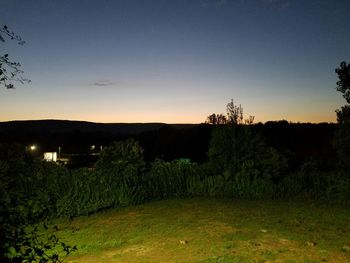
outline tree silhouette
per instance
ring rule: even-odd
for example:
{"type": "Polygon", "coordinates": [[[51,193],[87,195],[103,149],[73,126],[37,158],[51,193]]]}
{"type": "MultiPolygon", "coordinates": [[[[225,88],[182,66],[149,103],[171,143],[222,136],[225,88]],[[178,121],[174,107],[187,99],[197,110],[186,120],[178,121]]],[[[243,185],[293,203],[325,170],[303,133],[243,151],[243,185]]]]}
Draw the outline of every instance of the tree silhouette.
{"type": "Polygon", "coordinates": [[[245,176],[249,180],[254,177],[258,177],[277,181],[281,178],[283,170],[287,167],[287,160],[272,147],[268,147],[261,136],[253,130],[252,124],[254,120],[254,116],[250,116],[244,122],[243,109],[241,105],[237,106],[232,99],[227,105],[228,124],[217,126],[213,128],[208,152],[209,164],[214,173],[223,175],[226,180],[231,180],[239,175],[245,176]]]}
{"type": "Polygon", "coordinates": [[[254,121],[255,117],[255,116],[250,115],[246,120],[245,118],[245,124],[250,125],[252,125],[254,121]]]}
{"type": "Polygon", "coordinates": [[[208,116],[205,122],[205,123],[213,125],[231,124],[236,125],[240,125],[244,124],[248,125],[252,125],[254,121],[255,116],[250,116],[246,119],[244,121],[243,116],[243,109],[241,105],[235,105],[233,99],[231,99],[231,101],[227,104],[226,108],[227,114],[227,118],[225,115],[221,114],[216,114],[214,113],[208,116]]]}
{"type": "MultiPolygon", "coordinates": [[[[21,75],[25,72],[19,68],[21,68],[21,64],[19,62],[11,61],[8,54],[3,54],[5,55],[0,55],[0,85],[2,85],[8,89],[12,89],[15,88],[13,82],[13,81],[17,81],[23,84],[26,82],[30,82],[30,80],[26,78],[25,78],[21,75]]],[[[4,25],[0,30],[0,40],[1,42],[5,42],[5,37],[7,37],[15,41],[20,45],[24,45],[25,41],[19,36],[14,33],[15,32],[10,31],[6,25],[4,25]]]]}
{"type": "Polygon", "coordinates": [[[227,123],[227,119],[225,115],[221,114],[217,114],[213,113],[214,114],[209,115],[207,118],[206,122],[207,124],[218,125],[226,124],[227,123]]]}
{"type": "Polygon", "coordinates": [[[240,104],[239,106],[235,105],[233,99],[231,99],[231,101],[227,104],[226,111],[227,109],[228,122],[232,124],[243,124],[243,109],[240,104]]]}
{"type": "Polygon", "coordinates": [[[337,67],[335,71],[338,75],[339,81],[337,81],[337,90],[344,94],[343,95],[343,96],[350,105],[350,64],[348,64],[344,61],[340,63],[340,67],[338,69],[337,67]]]}
{"type": "Polygon", "coordinates": [[[350,65],[344,61],[340,63],[340,67],[335,70],[337,74],[339,79],[336,84],[337,84],[337,90],[341,92],[348,104],[341,107],[341,109],[336,110],[337,117],[337,121],[339,125],[338,129],[335,136],[335,142],[339,158],[342,166],[346,168],[350,168],[350,65]]]}

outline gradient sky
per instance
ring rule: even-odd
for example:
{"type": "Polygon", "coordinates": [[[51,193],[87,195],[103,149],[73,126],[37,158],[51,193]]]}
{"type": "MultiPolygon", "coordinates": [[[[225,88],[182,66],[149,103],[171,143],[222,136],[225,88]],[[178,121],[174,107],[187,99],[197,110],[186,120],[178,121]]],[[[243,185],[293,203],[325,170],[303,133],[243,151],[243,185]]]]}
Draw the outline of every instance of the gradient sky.
{"type": "Polygon", "coordinates": [[[16,84],[16,90],[0,89],[0,121],[34,119],[64,119],[103,122],[141,122],[202,123],[210,113],[225,113],[226,104],[232,99],[243,107],[246,116],[254,115],[256,121],[280,120],[284,119],[295,122],[336,122],[335,110],[346,103],[340,93],[335,90],[337,77],[334,71],[341,61],[350,59],[350,0],[141,0],[54,0],[0,0],[0,24],[5,24],[27,41],[23,47],[10,40],[0,44],[0,54],[9,53],[11,59],[21,62],[25,75],[33,81],[29,84],[16,84]]]}

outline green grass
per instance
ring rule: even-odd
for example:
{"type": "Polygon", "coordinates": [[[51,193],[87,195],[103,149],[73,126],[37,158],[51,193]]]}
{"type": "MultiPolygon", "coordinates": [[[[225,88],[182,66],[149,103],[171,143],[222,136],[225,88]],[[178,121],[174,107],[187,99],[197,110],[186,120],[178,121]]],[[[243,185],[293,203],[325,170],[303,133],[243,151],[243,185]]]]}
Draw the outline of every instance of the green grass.
{"type": "Polygon", "coordinates": [[[176,199],[148,203],[138,206],[114,209],[89,216],[76,218],[70,221],[61,219],[53,223],[59,227],[55,234],[63,241],[72,245],[77,245],[78,250],[64,260],[70,262],[209,262],[272,262],[293,263],[300,262],[304,263],[319,262],[350,262],[350,251],[346,249],[350,244],[350,209],[332,206],[319,206],[319,205],[277,201],[242,201],[218,199],[176,199]]]}

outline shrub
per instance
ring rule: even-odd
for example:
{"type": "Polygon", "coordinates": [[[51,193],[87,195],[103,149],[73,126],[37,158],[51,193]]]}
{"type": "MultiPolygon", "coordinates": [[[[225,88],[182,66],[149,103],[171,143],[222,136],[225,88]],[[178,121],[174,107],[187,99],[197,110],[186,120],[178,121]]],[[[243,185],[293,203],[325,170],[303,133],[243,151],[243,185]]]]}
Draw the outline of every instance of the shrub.
{"type": "Polygon", "coordinates": [[[156,159],[152,164],[147,176],[147,184],[148,194],[149,198],[154,199],[160,199],[174,197],[181,197],[189,195],[187,189],[189,184],[193,185],[196,180],[192,180],[197,177],[198,168],[197,164],[188,163],[184,163],[178,160],[175,160],[171,162],[166,162],[162,160],[156,159]]]}
{"type": "Polygon", "coordinates": [[[139,203],[143,201],[145,197],[144,177],[145,163],[143,159],[142,149],[139,147],[138,143],[131,139],[124,142],[114,142],[111,146],[104,149],[96,165],[96,169],[94,170],[83,168],[71,170],[64,174],[64,180],[58,182],[57,188],[62,193],[57,198],[56,207],[58,216],[76,216],[89,214],[107,208],[122,205],[127,205],[139,203]]]}
{"type": "Polygon", "coordinates": [[[144,170],[145,164],[143,156],[143,151],[137,142],[132,139],[127,139],[129,140],[123,141],[115,142],[110,146],[106,148],[102,151],[99,159],[96,164],[96,170],[110,169],[119,170],[122,174],[119,176],[127,177],[131,177],[140,175],[144,170]]]}
{"type": "MultiPolygon", "coordinates": [[[[3,262],[59,262],[59,254],[46,253],[51,249],[57,246],[61,246],[64,251],[68,254],[74,249],[59,241],[56,236],[52,235],[44,236],[39,236],[36,223],[45,219],[48,203],[43,197],[42,192],[35,191],[40,184],[40,180],[36,175],[35,170],[38,165],[26,153],[22,147],[16,146],[0,145],[0,185],[1,189],[0,198],[0,234],[1,238],[0,251],[0,261],[3,262]]],[[[43,190],[46,185],[40,185],[43,190]]]]}
{"type": "Polygon", "coordinates": [[[287,161],[285,157],[280,154],[274,149],[267,146],[259,135],[253,133],[249,125],[234,125],[230,124],[223,126],[218,126],[214,128],[208,154],[209,156],[209,163],[214,173],[223,175],[226,180],[231,180],[240,173],[249,176],[253,173],[255,178],[263,178],[267,180],[279,181],[287,169],[287,161]],[[247,172],[247,169],[252,169],[252,171],[247,172]]]}

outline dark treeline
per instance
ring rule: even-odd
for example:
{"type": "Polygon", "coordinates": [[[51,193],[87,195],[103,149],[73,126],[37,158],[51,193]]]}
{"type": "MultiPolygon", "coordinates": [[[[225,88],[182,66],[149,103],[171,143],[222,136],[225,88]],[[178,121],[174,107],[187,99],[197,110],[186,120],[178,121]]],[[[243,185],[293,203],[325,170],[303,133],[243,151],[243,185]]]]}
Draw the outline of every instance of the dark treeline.
{"type": "Polygon", "coordinates": [[[334,169],[337,164],[337,157],[334,145],[334,135],[338,124],[328,123],[313,124],[309,123],[289,123],[286,121],[270,121],[263,124],[257,124],[252,127],[266,140],[267,144],[273,147],[287,157],[289,164],[289,169],[295,171],[306,161],[312,160],[316,161],[322,170],[329,170],[334,169]]]}
{"type": "MultiPolygon", "coordinates": [[[[34,143],[38,145],[37,156],[47,151],[57,151],[60,146],[63,154],[87,154],[91,153],[91,146],[95,145],[98,150],[101,146],[106,147],[114,141],[120,141],[132,138],[139,142],[144,151],[144,156],[146,161],[152,161],[158,158],[168,161],[181,158],[187,158],[194,162],[203,163],[207,160],[207,156],[210,138],[213,125],[205,124],[182,126],[166,125],[156,126],[153,124],[138,124],[137,128],[139,132],[135,129],[131,134],[119,132],[115,128],[114,132],[99,131],[101,132],[85,132],[81,130],[74,130],[66,128],[61,132],[53,132],[52,129],[58,125],[52,120],[53,127],[44,129],[44,131],[40,131],[36,128],[27,129],[21,125],[21,129],[14,127],[0,131],[0,143],[15,143],[27,146],[34,143]]],[[[329,170],[334,168],[337,163],[336,153],[333,145],[334,135],[336,128],[336,124],[328,123],[313,124],[309,123],[290,123],[286,121],[269,121],[264,124],[260,123],[252,125],[252,128],[262,136],[268,145],[275,148],[287,157],[290,169],[297,170],[304,161],[312,159],[317,162],[322,170],[329,170]]],[[[90,162],[81,162],[80,166],[83,166],[90,162]]]]}

